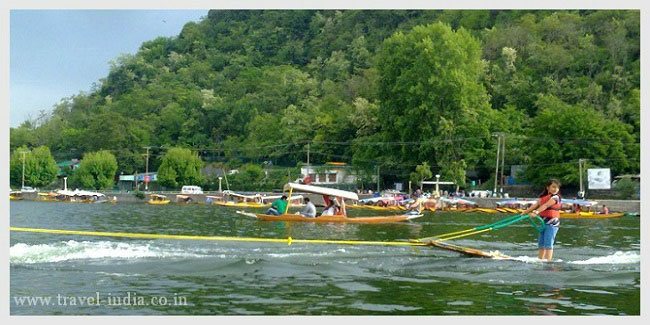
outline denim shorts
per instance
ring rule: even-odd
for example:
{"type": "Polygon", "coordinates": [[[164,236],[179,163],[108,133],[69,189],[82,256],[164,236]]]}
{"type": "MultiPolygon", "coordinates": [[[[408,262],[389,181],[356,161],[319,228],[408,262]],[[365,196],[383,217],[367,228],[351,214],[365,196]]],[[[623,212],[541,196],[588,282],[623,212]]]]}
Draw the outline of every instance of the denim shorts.
{"type": "Polygon", "coordinates": [[[544,231],[539,234],[538,241],[538,248],[542,249],[553,249],[553,246],[556,234],[557,234],[559,227],[556,226],[546,225],[544,231]]]}

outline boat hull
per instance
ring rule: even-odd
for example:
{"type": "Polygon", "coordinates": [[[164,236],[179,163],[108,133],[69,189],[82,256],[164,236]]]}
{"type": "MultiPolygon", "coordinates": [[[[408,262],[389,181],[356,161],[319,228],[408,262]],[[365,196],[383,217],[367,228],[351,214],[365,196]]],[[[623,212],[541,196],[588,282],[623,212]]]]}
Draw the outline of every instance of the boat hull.
{"type": "Polygon", "coordinates": [[[216,205],[226,207],[230,207],[251,208],[261,208],[270,207],[270,204],[261,204],[241,203],[230,203],[216,202],[212,202],[213,205],[216,205]]]}
{"type": "Polygon", "coordinates": [[[301,222],[332,223],[365,223],[370,224],[399,222],[418,218],[423,216],[422,214],[416,215],[379,216],[371,217],[351,217],[353,218],[342,216],[320,216],[315,218],[311,218],[295,214],[288,214],[276,216],[272,215],[248,213],[241,211],[237,211],[237,213],[249,216],[255,217],[260,220],[267,221],[301,222]]]}
{"type": "Polygon", "coordinates": [[[156,205],[161,205],[170,203],[170,200],[167,200],[157,201],[150,200],[146,202],[149,204],[156,205]]]}
{"type": "Polygon", "coordinates": [[[624,213],[599,214],[595,214],[591,213],[592,214],[582,213],[579,214],[575,213],[561,213],[560,216],[561,219],[603,219],[620,217],[624,215],[624,213]]]}

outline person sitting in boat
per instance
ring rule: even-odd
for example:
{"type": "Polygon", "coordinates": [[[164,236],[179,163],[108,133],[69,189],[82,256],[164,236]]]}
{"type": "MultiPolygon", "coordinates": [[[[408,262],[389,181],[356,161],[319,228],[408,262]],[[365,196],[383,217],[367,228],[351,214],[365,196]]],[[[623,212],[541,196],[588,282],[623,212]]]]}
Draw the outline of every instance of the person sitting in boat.
{"type": "Polygon", "coordinates": [[[603,205],[602,209],[602,213],[605,214],[609,214],[609,210],[607,206],[605,205],[603,205]]]}
{"type": "Polygon", "coordinates": [[[334,199],[330,199],[330,203],[328,205],[323,211],[321,215],[326,216],[331,216],[336,215],[339,209],[340,208],[336,205],[336,201],[334,199]]]}
{"type": "Polygon", "coordinates": [[[280,199],[274,201],[271,206],[266,212],[267,215],[280,215],[285,213],[287,205],[287,198],[284,194],[280,199]]]}
{"type": "Polygon", "coordinates": [[[309,198],[304,198],[305,205],[301,211],[296,214],[311,218],[315,218],[316,216],[316,209],[314,205],[310,200],[309,198]]]}

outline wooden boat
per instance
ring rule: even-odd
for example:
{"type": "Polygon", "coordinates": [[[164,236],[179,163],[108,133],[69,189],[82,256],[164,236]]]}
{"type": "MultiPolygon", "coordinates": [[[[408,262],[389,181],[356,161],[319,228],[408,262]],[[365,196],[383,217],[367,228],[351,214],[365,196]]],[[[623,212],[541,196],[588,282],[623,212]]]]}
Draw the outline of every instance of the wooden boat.
{"type": "Polygon", "coordinates": [[[591,212],[569,213],[561,212],[560,214],[560,218],[563,219],[601,219],[621,217],[625,214],[623,213],[597,214],[598,213],[591,212]]]}
{"type": "Polygon", "coordinates": [[[151,194],[150,197],[151,197],[147,202],[148,204],[157,205],[167,204],[171,202],[170,201],[166,196],[157,194],[151,194]]]}
{"type": "Polygon", "coordinates": [[[242,207],[257,208],[261,208],[268,207],[271,205],[269,204],[265,204],[250,202],[238,202],[229,201],[225,202],[213,202],[214,206],[215,205],[226,207],[242,207]]]}
{"type": "Polygon", "coordinates": [[[591,208],[596,206],[598,202],[596,201],[590,201],[575,199],[562,199],[561,202],[563,207],[568,207],[572,209],[571,211],[560,211],[560,218],[587,219],[599,219],[612,218],[619,217],[624,215],[624,213],[610,213],[604,214],[591,211],[591,208]],[[580,211],[581,207],[586,207],[588,211],[580,211]]]}
{"type": "MultiPolygon", "coordinates": [[[[281,198],[283,195],[267,196],[262,196],[258,194],[250,196],[227,191],[223,193],[240,198],[244,201],[240,202],[229,201],[223,202],[217,201],[212,203],[219,206],[228,207],[253,208],[266,208],[270,207],[273,201],[281,198]]],[[[302,200],[305,198],[301,195],[291,197],[291,206],[302,206],[302,200]]]]}
{"type": "Polygon", "coordinates": [[[9,195],[10,200],[23,200],[22,192],[20,191],[11,191],[10,189],[10,197],[9,195]]]}
{"type": "Polygon", "coordinates": [[[354,205],[350,205],[346,206],[349,208],[356,209],[361,209],[377,211],[405,211],[406,209],[405,207],[401,206],[385,206],[365,205],[356,205],[352,204],[354,205]]]}
{"type": "Polygon", "coordinates": [[[223,193],[224,197],[235,198],[239,201],[231,200],[213,202],[213,204],[221,206],[230,207],[241,207],[262,208],[271,205],[269,204],[264,204],[261,199],[262,195],[261,194],[247,195],[234,192],[226,189],[223,193]]]}
{"type": "Polygon", "coordinates": [[[182,195],[178,194],[180,195],[176,195],[176,203],[192,203],[192,201],[193,201],[191,197],[187,195],[182,195]]]}
{"type": "Polygon", "coordinates": [[[57,198],[58,194],[55,192],[50,192],[46,193],[38,193],[38,199],[42,201],[58,201],[57,198]]]}
{"type": "Polygon", "coordinates": [[[55,198],[60,201],[78,203],[102,203],[109,202],[105,195],[101,193],[75,189],[75,191],[65,190],[57,190],[55,198]]]}
{"type": "Polygon", "coordinates": [[[345,199],[358,201],[358,197],[356,193],[341,190],[302,184],[289,183],[284,186],[289,189],[289,203],[287,208],[287,212],[291,203],[290,199],[294,190],[303,192],[323,195],[323,199],[327,205],[331,202],[330,196],[333,197],[334,203],[340,207],[336,215],[320,216],[313,218],[297,214],[283,214],[279,216],[256,213],[251,213],[243,211],[237,211],[238,214],[254,217],[260,220],[267,221],[307,222],[328,223],[382,223],[397,222],[415,219],[423,216],[422,214],[387,216],[348,217],[346,211],[345,199]]]}
{"type": "Polygon", "coordinates": [[[250,213],[243,211],[237,211],[238,214],[254,217],[260,220],[265,221],[303,222],[330,223],[334,222],[338,223],[342,222],[347,223],[382,223],[399,222],[422,217],[423,214],[415,215],[378,216],[362,217],[349,217],[341,215],[327,216],[319,216],[315,218],[311,218],[296,214],[286,214],[277,216],[271,215],[250,213]]]}

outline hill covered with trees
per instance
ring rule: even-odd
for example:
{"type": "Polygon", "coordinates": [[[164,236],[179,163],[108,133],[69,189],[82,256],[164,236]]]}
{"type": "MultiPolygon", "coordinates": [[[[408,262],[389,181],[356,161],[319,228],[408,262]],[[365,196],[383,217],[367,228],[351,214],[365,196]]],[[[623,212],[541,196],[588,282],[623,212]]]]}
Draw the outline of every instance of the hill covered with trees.
{"type": "Polygon", "coordinates": [[[176,146],[191,149],[205,162],[236,168],[246,163],[293,167],[306,160],[308,144],[311,163],[339,161],[350,163],[367,181],[379,165],[383,182],[406,181],[418,165],[428,164],[432,171],[463,184],[466,172],[484,181],[492,177],[496,152],[495,132],[504,134],[506,146],[505,165],[528,165],[524,178],[536,184],[552,176],[568,184],[578,184],[578,159],[588,159],[588,167],[612,167],[612,175],[640,172],[640,19],[638,10],[523,11],[519,10],[356,10],[334,11],[288,10],[211,10],[202,21],[187,23],[176,38],[159,38],[143,43],[136,54],[117,57],[108,75],[89,92],[63,99],[48,115],[10,130],[11,148],[48,146],[57,161],[83,157],[84,153],[106,150],[115,155],[118,174],[145,170],[144,146],[152,146],[149,170],[157,170],[166,151],[176,146]]]}

